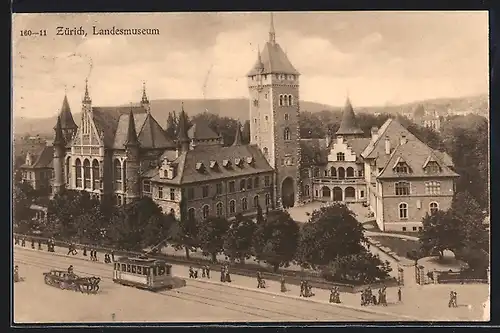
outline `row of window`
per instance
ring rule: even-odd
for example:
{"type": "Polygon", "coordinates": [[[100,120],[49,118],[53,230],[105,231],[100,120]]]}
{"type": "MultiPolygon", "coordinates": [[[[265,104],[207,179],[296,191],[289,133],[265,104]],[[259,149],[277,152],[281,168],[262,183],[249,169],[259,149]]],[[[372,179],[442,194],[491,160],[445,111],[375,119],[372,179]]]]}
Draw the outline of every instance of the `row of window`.
{"type": "MultiPolygon", "coordinates": [[[[430,174],[435,174],[440,173],[441,169],[438,163],[434,161],[429,161],[431,162],[428,162],[424,169],[425,173],[430,174]]],[[[406,162],[398,162],[395,167],[394,171],[399,174],[408,174],[410,171],[410,169],[406,162]]]]}
{"type": "MultiPolygon", "coordinates": [[[[353,167],[349,167],[345,169],[346,168],[342,167],[336,168],[332,166],[329,170],[327,169],[326,169],[322,172],[324,173],[324,177],[329,177],[341,179],[347,178],[351,178],[355,177],[355,171],[353,167]]],[[[320,177],[320,169],[315,167],[314,172],[314,177],[320,177]]],[[[358,177],[363,177],[363,170],[358,170],[358,177]]]]}
{"type": "MultiPolygon", "coordinates": [[[[292,74],[263,74],[262,77],[263,80],[267,80],[269,75],[269,79],[270,78],[274,75],[275,78],[279,80],[295,80],[297,76],[292,74]]],[[[259,76],[258,75],[254,75],[250,77],[252,81],[257,80],[259,76]]]]}
{"type": "MultiPolygon", "coordinates": [[[[395,194],[399,196],[407,196],[411,194],[411,185],[409,182],[405,181],[395,182],[395,194]]],[[[430,182],[425,182],[425,194],[432,195],[437,195],[441,194],[440,182],[436,181],[428,181],[430,182]]]]}
{"type": "Polygon", "coordinates": [[[294,100],[293,101],[293,96],[289,94],[280,95],[279,96],[279,106],[293,106],[294,100]]]}
{"type": "MultiPolygon", "coordinates": [[[[238,191],[242,191],[260,188],[261,185],[259,176],[254,176],[256,177],[245,179],[241,179],[238,184],[238,191]]],[[[201,187],[202,194],[201,198],[206,198],[213,194],[210,193],[210,185],[205,185],[201,187]]],[[[229,181],[228,184],[227,193],[232,193],[237,192],[236,181],[229,181]]],[[[187,189],[187,196],[188,200],[196,199],[195,191],[195,187],[191,187],[187,189]]],[[[223,183],[217,183],[215,189],[215,195],[219,195],[223,193],[223,183]]],[[[271,183],[271,180],[270,176],[264,176],[264,187],[269,187],[271,183]]]]}
{"type": "MultiPolygon", "coordinates": [[[[80,188],[91,189],[93,190],[102,188],[102,184],[100,178],[100,168],[99,161],[94,159],[91,164],[88,159],[84,159],[83,165],[78,157],[75,161],[75,177],[76,175],[75,184],[76,188],[80,188]]],[[[66,182],[69,183],[69,157],[66,166],[66,182]]]]}
{"type": "MultiPolygon", "coordinates": [[[[216,205],[216,210],[215,215],[218,217],[224,216],[224,207],[222,202],[218,202],[216,205]]],[[[236,200],[229,200],[229,214],[235,214],[237,209],[236,204],[236,200]]],[[[248,203],[247,198],[241,198],[240,211],[245,213],[248,209],[248,203]]],[[[210,214],[210,206],[205,204],[202,208],[202,216],[205,220],[210,214]]],[[[195,219],[195,208],[188,208],[188,217],[191,219],[195,219]]],[[[265,196],[265,206],[268,207],[271,205],[271,197],[268,192],[265,196]]],[[[259,204],[259,196],[257,195],[253,197],[253,208],[256,209],[259,204]]]]}
{"type": "MultiPolygon", "coordinates": [[[[399,219],[404,220],[404,219],[408,219],[408,204],[406,203],[400,203],[398,207],[399,211],[399,219]]],[[[439,206],[437,202],[431,202],[429,205],[429,213],[432,214],[438,211],[439,210],[439,206]]]]}

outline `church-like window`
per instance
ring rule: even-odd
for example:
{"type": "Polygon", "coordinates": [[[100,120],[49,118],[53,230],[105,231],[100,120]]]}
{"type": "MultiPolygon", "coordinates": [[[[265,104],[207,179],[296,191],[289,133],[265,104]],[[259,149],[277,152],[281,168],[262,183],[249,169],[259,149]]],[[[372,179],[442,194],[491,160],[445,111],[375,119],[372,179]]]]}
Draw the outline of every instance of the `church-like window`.
{"type": "Polygon", "coordinates": [[[218,202],[216,206],[216,215],[219,217],[223,215],[223,206],[222,202],[218,202]]]}
{"type": "Polygon", "coordinates": [[[248,209],[247,198],[243,198],[241,201],[241,205],[242,211],[246,211],[248,209]]]}
{"type": "Polygon", "coordinates": [[[209,207],[208,205],[204,205],[202,209],[203,214],[203,218],[206,219],[209,215],[209,207]]]}
{"type": "Polygon", "coordinates": [[[283,106],[284,104],[283,95],[279,95],[279,106],[283,106]]]}
{"type": "Polygon", "coordinates": [[[292,95],[288,95],[288,105],[291,106],[293,105],[293,100],[292,95]]]}
{"type": "Polygon", "coordinates": [[[405,196],[410,195],[410,183],[405,181],[395,182],[395,194],[401,196],[405,196]]]}
{"type": "Polygon", "coordinates": [[[255,197],[254,195],[253,202],[253,207],[256,208],[259,206],[259,197],[257,194],[255,197]]]}
{"type": "Polygon", "coordinates": [[[399,218],[402,219],[407,219],[408,217],[408,205],[405,203],[400,203],[399,206],[399,218]]]}
{"type": "Polygon", "coordinates": [[[290,130],[287,126],[284,131],[284,140],[287,141],[291,140],[291,137],[290,130]]]}
{"type": "Polygon", "coordinates": [[[81,188],[83,187],[82,178],[82,167],[80,159],[77,158],[75,162],[75,163],[76,183],[77,184],[75,184],[77,188],[81,188]]]}
{"type": "Polygon", "coordinates": [[[229,212],[232,214],[234,214],[236,210],[235,207],[236,209],[236,204],[235,200],[231,200],[229,203],[229,212]]]}
{"type": "Polygon", "coordinates": [[[116,159],[115,158],[114,165],[114,169],[113,167],[114,172],[115,190],[121,191],[122,189],[122,169],[120,160],[116,159]]]}
{"type": "Polygon", "coordinates": [[[99,163],[97,160],[93,160],[92,165],[92,171],[93,185],[93,189],[95,190],[100,188],[100,178],[99,167],[99,163]]]}
{"type": "Polygon", "coordinates": [[[337,161],[345,161],[345,154],[343,152],[339,152],[338,154],[337,152],[337,161]]]}

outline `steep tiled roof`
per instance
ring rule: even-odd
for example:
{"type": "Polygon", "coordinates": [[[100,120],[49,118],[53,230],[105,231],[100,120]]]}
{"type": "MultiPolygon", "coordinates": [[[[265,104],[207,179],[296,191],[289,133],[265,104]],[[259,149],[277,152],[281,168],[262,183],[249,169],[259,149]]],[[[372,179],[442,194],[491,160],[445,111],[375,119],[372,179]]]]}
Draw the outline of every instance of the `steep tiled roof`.
{"type": "Polygon", "coordinates": [[[326,139],[300,139],[301,155],[301,166],[305,167],[322,164],[326,164],[328,160],[328,150],[327,143],[326,139]]]}
{"type": "MultiPolygon", "coordinates": [[[[165,132],[151,114],[143,112],[139,113],[134,112],[135,128],[141,148],[159,149],[164,148],[172,148],[176,146],[172,141],[167,138],[165,132]]],[[[128,115],[122,114],[118,120],[118,123],[113,145],[113,148],[118,149],[123,149],[127,139],[128,125],[128,115]]]]}
{"type": "Polygon", "coordinates": [[[206,122],[200,121],[198,121],[191,126],[188,131],[188,136],[192,141],[192,139],[199,140],[203,140],[218,139],[220,136],[211,129],[206,122]]]}
{"type": "Polygon", "coordinates": [[[387,135],[390,140],[392,148],[396,147],[399,143],[402,135],[406,135],[408,140],[415,138],[411,133],[398,122],[396,120],[389,118],[380,128],[378,131],[378,139],[374,142],[370,142],[367,146],[362,153],[362,158],[375,158],[380,157],[385,154],[385,139],[387,135]]]}
{"type": "MultiPolygon", "coordinates": [[[[128,114],[132,108],[134,116],[137,120],[138,115],[146,112],[142,106],[122,106],[118,107],[92,107],[93,119],[98,131],[104,134],[104,143],[105,147],[113,148],[114,143],[115,139],[115,135],[117,132],[119,121],[122,115],[128,115],[128,114]]],[[[127,125],[125,128],[125,138],[126,140],[127,125]]]]}
{"type": "Polygon", "coordinates": [[[445,152],[434,150],[434,153],[442,160],[445,165],[449,167],[453,167],[454,165],[452,158],[445,152]]]}
{"type": "Polygon", "coordinates": [[[31,153],[33,158],[34,163],[31,165],[22,164],[21,168],[52,168],[52,164],[54,152],[54,147],[48,145],[43,147],[36,153],[35,154],[31,153]]]}
{"type": "MultiPolygon", "coordinates": [[[[135,126],[135,121],[134,116],[132,110],[129,113],[128,119],[128,123],[127,138],[125,143],[125,147],[130,147],[135,146],[135,147],[139,146],[139,141],[137,136],[137,132],[135,126]]],[[[115,137],[116,139],[116,134],[115,137]]]]}
{"type": "MultiPolygon", "coordinates": [[[[202,149],[195,149],[183,152],[171,162],[177,165],[177,171],[175,177],[171,180],[159,177],[159,175],[152,171],[148,174],[154,175],[151,179],[152,181],[172,184],[185,184],[208,181],[233,177],[251,175],[264,172],[274,171],[258,147],[254,145],[240,145],[236,146],[225,147],[215,146],[207,146],[202,149]],[[235,159],[241,159],[242,164],[239,166],[235,165],[235,159]],[[224,160],[230,161],[229,167],[223,167],[224,160]],[[212,160],[218,163],[215,168],[210,168],[212,160]],[[202,171],[196,170],[199,163],[203,163],[202,171]],[[253,157],[253,161],[249,164],[247,158],[253,157]]],[[[165,157],[172,156],[172,152],[166,152],[165,157]]]]}
{"type": "Polygon", "coordinates": [[[339,135],[362,135],[364,132],[359,128],[354,111],[349,98],[347,98],[343,111],[342,120],[339,128],[336,134],[339,135]]]}
{"type": "Polygon", "coordinates": [[[62,129],[74,129],[78,128],[72,116],[71,110],[67,99],[67,98],[66,94],[64,97],[62,106],[60,111],[59,116],[61,119],[61,125],[62,129]]]}
{"type": "Polygon", "coordinates": [[[362,161],[361,154],[370,142],[371,138],[352,138],[346,140],[347,145],[351,148],[356,155],[358,160],[358,161],[362,161]]]}
{"type": "Polygon", "coordinates": [[[247,75],[250,76],[262,73],[263,74],[275,73],[284,74],[290,74],[299,75],[299,73],[291,63],[283,50],[278,43],[275,43],[269,40],[260,54],[260,59],[257,60],[255,64],[247,75]],[[259,66],[260,68],[262,63],[262,71],[259,71],[259,66]]]}

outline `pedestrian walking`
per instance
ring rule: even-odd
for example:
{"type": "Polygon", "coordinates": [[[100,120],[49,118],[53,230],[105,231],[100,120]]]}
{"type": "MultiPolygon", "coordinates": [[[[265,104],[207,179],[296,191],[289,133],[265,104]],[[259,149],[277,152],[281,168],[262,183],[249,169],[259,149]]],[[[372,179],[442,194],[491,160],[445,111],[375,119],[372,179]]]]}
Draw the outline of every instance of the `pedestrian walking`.
{"type": "Polygon", "coordinates": [[[281,274],[281,280],[280,278],[281,288],[281,292],[286,292],[287,290],[285,283],[285,279],[283,274],[281,274]]]}
{"type": "Polygon", "coordinates": [[[83,256],[87,256],[87,248],[85,245],[83,248],[83,256]]]}
{"type": "Polygon", "coordinates": [[[111,259],[114,263],[115,259],[115,256],[114,258],[115,253],[114,255],[114,250],[111,250],[111,259]]]}
{"type": "Polygon", "coordinates": [[[38,240],[38,250],[42,250],[42,247],[41,240],[38,240]]]}
{"type": "Polygon", "coordinates": [[[299,297],[303,297],[304,295],[305,285],[304,280],[301,280],[300,285],[300,293],[299,297]]]}
{"type": "Polygon", "coordinates": [[[205,278],[206,277],[206,273],[205,266],[203,266],[202,269],[202,278],[205,278]]]}
{"type": "Polygon", "coordinates": [[[21,241],[21,246],[24,247],[26,246],[26,241],[24,237],[23,237],[21,241]]]}
{"type": "Polygon", "coordinates": [[[194,271],[192,266],[190,266],[189,269],[189,278],[194,278],[194,271]]]}
{"type": "Polygon", "coordinates": [[[206,271],[206,275],[209,280],[210,278],[210,268],[207,264],[205,267],[206,271]]]}
{"type": "Polygon", "coordinates": [[[398,302],[400,302],[401,304],[402,300],[402,291],[400,285],[398,288],[398,302]]]}
{"type": "Polygon", "coordinates": [[[221,266],[220,280],[221,282],[225,282],[225,267],[223,266],[221,266]]]}
{"type": "Polygon", "coordinates": [[[35,249],[35,241],[32,237],[31,242],[31,248],[34,249],[35,249]]]}

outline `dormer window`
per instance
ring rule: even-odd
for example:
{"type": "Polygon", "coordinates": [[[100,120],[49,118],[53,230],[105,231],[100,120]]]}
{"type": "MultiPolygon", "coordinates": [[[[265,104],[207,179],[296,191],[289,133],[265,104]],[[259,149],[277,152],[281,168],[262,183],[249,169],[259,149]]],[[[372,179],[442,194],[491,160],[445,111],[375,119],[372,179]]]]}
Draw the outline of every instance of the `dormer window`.
{"type": "Polygon", "coordinates": [[[409,169],[407,164],[405,163],[407,162],[398,162],[395,167],[395,172],[398,173],[406,174],[409,173],[409,169]]]}
{"type": "Polygon", "coordinates": [[[254,161],[254,160],[253,156],[249,156],[251,157],[247,157],[246,160],[247,164],[252,165],[254,161]]]}
{"type": "Polygon", "coordinates": [[[202,172],[204,168],[204,166],[202,162],[197,162],[195,168],[196,166],[196,170],[200,172],[202,172]]]}
{"type": "Polygon", "coordinates": [[[435,174],[439,173],[441,168],[440,167],[438,163],[434,161],[429,161],[425,167],[425,169],[424,169],[427,174],[435,174]]]}
{"type": "Polygon", "coordinates": [[[226,168],[230,167],[231,162],[229,161],[230,160],[224,159],[222,163],[224,165],[222,166],[226,168]]]}
{"type": "Polygon", "coordinates": [[[212,160],[209,165],[211,169],[216,169],[217,167],[217,162],[212,160]]]}
{"type": "Polygon", "coordinates": [[[241,167],[242,163],[242,159],[240,158],[235,158],[235,162],[234,160],[235,165],[241,167]]]}

